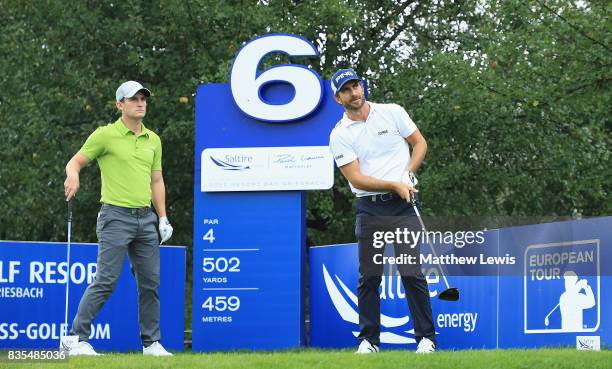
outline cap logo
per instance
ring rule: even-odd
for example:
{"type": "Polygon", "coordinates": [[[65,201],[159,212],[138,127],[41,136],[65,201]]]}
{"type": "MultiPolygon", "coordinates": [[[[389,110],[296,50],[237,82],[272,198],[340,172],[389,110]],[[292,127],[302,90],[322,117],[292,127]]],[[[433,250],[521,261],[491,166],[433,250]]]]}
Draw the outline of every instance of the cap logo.
{"type": "Polygon", "coordinates": [[[338,83],[338,81],[345,77],[353,76],[355,74],[349,71],[347,71],[342,73],[335,78],[335,82],[338,83]]]}

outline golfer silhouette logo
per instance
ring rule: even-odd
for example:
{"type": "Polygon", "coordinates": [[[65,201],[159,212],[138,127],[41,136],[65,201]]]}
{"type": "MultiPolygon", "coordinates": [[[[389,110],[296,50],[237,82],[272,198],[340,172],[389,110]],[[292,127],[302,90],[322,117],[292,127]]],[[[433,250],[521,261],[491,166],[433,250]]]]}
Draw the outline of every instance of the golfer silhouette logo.
{"type": "Polygon", "coordinates": [[[545,318],[545,326],[549,326],[549,317],[559,308],[561,316],[561,332],[580,332],[585,328],[583,325],[583,313],[585,309],[589,309],[595,307],[595,298],[593,292],[586,279],[579,279],[576,273],[572,271],[566,271],[563,276],[566,291],[562,293],[559,299],[559,303],[551,310],[545,318]]]}

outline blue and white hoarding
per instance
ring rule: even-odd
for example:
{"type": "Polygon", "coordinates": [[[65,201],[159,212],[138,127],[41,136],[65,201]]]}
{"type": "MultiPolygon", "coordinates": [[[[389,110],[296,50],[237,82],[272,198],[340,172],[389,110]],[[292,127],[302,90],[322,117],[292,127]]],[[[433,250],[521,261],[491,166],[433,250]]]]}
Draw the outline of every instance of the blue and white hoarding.
{"type": "MultiPolygon", "coordinates": [[[[439,277],[440,267],[425,266],[425,274],[428,280],[438,345],[441,349],[496,348],[523,348],[565,345],[585,350],[612,345],[612,316],[608,313],[612,307],[612,217],[597,218],[508,228],[486,231],[483,247],[490,250],[489,256],[515,256],[516,264],[498,266],[496,273],[461,276],[457,274],[448,275],[449,284],[459,288],[462,297],[456,302],[440,301],[434,297],[445,287],[439,277]]],[[[310,287],[311,345],[317,347],[356,347],[358,330],[356,291],[358,276],[357,244],[345,244],[311,248],[310,255],[310,287]]],[[[383,347],[400,348],[414,345],[413,329],[399,277],[385,275],[381,287],[381,342],[383,347]]]]}
{"type": "MultiPolygon", "coordinates": [[[[83,243],[72,243],[69,269],[66,260],[67,245],[63,243],[0,241],[0,348],[26,349],[31,348],[59,348],[59,337],[66,334],[76,313],[80,299],[88,285],[93,282],[96,272],[97,244],[83,243]],[[66,281],[70,280],[69,293],[68,325],[64,325],[66,288],[66,281]]],[[[104,351],[142,351],[142,345],[139,333],[138,310],[138,297],[135,279],[131,274],[129,263],[126,256],[121,276],[114,291],[93,323],[89,341],[97,349],[104,351]]],[[[160,254],[160,326],[164,347],[174,351],[183,351],[185,280],[185,247],[162,246],[160,254]]]]}
{"type": "Polygon", "coordinates": [[[540,347],[546,345],[564,345],[580,347],[585,343],[604,346],[612,346],[612,317],[610,313],[612,306],[612,217],[597,218],[500,229],[500,253],[516,249],[523,253],[522,262],[523,273],[519,276],[506,274],[499,278],[500,316],[504,318],[499,323],[499,347],[540,347]]]}
{"type": "MultiPolygon", "coordinates": [[[[359,328],[356,287],[358,279],[357,244],[343,244],[310,248],[310,344],[315,347],[335,348],[356,347],[359,328]]],[[[441,301],[434,297],[445,288],[439,272],[434,268],[427,268],[425,273],[429,286],[432,301],[438,345],[444,348],[496,348],[495,337],[496,333],[495,324],[490,323],[497,321],[497,312],[490,299],[496,300],[496,277],[448,277],[452,285],[459,288],[462,296],[459,302],[441,301]]],[[[381,347],[396,349],[416,344],[413,326],[406,301],[404,289],[399,276],[384,273],[380,289],[381,313],[381,347]]]]}

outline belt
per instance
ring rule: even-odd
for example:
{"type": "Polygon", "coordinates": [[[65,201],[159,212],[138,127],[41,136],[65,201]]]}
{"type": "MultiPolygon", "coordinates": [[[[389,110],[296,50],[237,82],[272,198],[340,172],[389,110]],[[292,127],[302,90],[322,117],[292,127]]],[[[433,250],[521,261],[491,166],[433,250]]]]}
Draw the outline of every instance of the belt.
{"type": "Polygon", "coordinates": [[[127,214],[134,216],[144,216],[148,214],[152,211],[151,207],[135,208],[130,208],[122,207],[110,204],[103,203],[102,208],[108,208],[127,214]]]}
{"type": "Polygon", "coordinates": [[[390,192],[391,193],[386,193],[374,195],[367,196],[364,198],[368,199],[368,198],[373,202],[384,202],[395,199],[399,199],[400,197],[398,194],[390,192]]]}

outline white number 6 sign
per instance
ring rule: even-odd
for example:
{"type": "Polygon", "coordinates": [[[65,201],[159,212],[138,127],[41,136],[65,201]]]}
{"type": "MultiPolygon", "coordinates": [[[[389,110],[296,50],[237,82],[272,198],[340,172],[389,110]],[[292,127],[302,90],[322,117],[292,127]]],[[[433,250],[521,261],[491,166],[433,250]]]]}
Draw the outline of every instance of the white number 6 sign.
{"type": "Polygon", "coordinates": [[[240,109],[246,114],[256,119],[272,122],[285,122],[299,119],[304,117],[316,109],[322,100],[323,90],[322,82],[318,74],[302,65],[292,64],[283,64],[271,67],[258,74],[258,69],[262,59],[268,54],[274,52],[281,52],[293,56],[319,56],[318,52],[314,45],[300,36],[287,34],[270,34],[255,39],[243,46],[234,59],[231,70],[230,82],[233,98],[240,109]],[[290,83],[295,91],[294,99],[282,105],[270,104],[262,99],[261,90],[265,85],[277,82],[290,83]]]}

